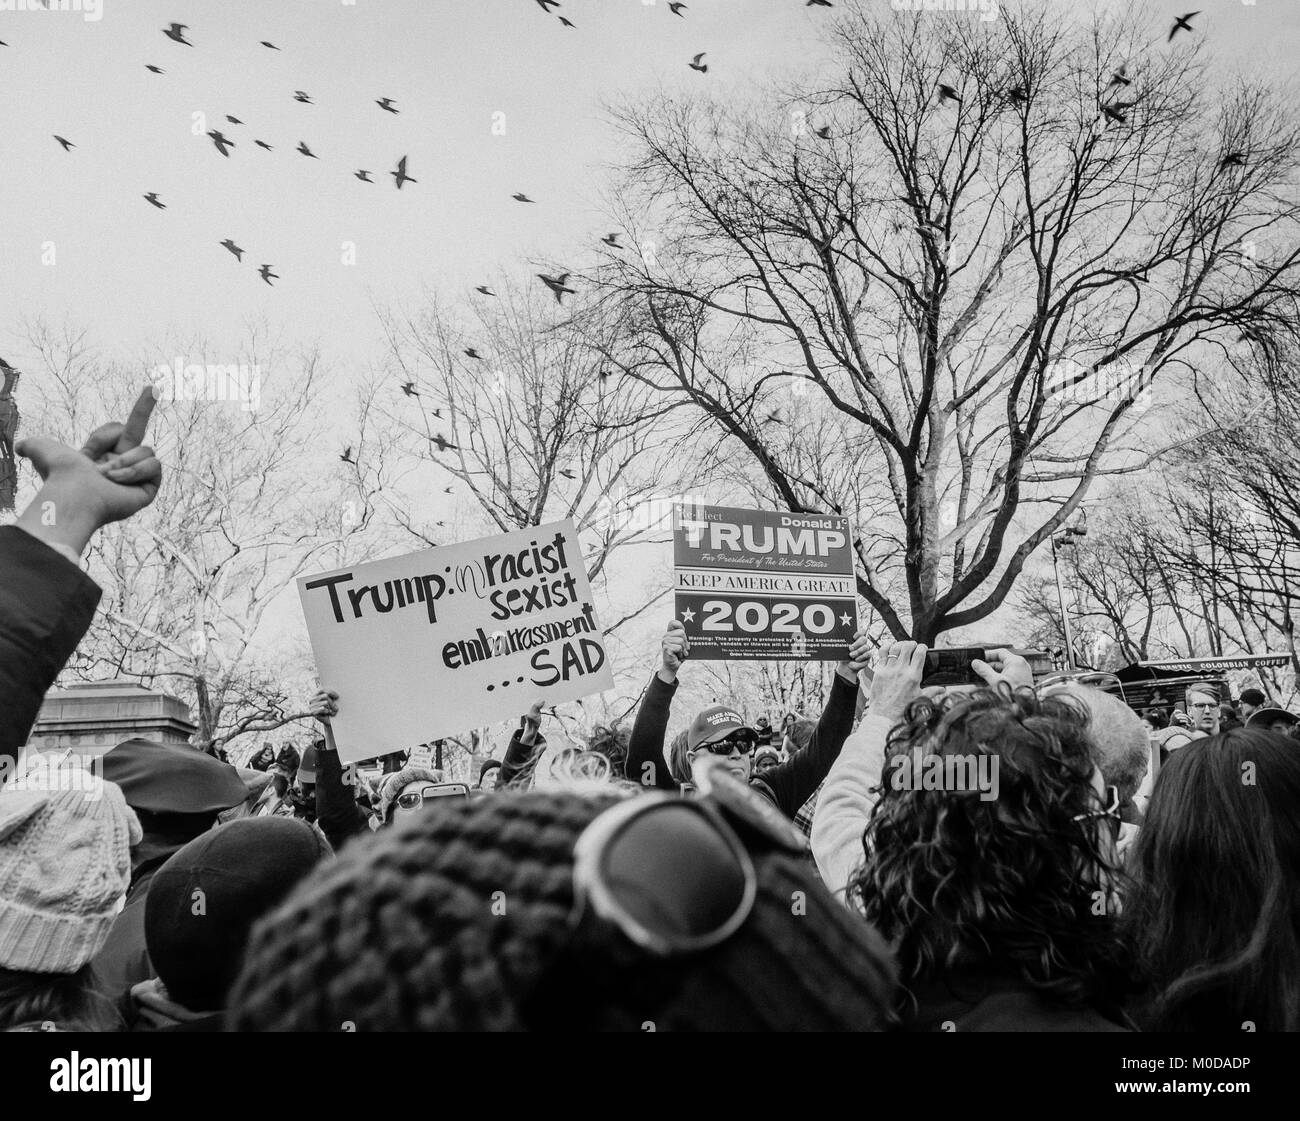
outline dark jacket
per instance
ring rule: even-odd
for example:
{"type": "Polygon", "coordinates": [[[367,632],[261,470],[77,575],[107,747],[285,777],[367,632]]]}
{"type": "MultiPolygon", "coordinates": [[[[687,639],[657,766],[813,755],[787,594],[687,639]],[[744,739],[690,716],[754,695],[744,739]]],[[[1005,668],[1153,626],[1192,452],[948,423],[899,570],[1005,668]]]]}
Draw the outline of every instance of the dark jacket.
{"type": "Polygon", "coordinates": [[[520,738],[524,729],[520,728],[514,731],[498,773],[496,789],[500,790],[508,786],[523,787],[530,785],[536,763],[546,746],[546,739],[539,731],[531,744],[524,744],[520,738]]]}
{"type": "Polygon", "coordinates": [[[337,752],[318,746],[316,762],[315,806],[315,822],[324,833],[331,846],[337,851],[351,837],[369,833],[369,815],[357,802],[354,788],[343,780],[344,768],[337,752]]]}
{"type": "Polygon", "coordinates": [[[25,745],[44,697],[91,623],[102,591],[81,569],[25,531],[13,526],[0,527],[0,767],[0,782],[12,772],[19,748],[25,745]]]}
{"type": "MultiPolygon", "coordinates": [[[[853,727],[858,689],[837,672],[834,676],[828,701],[806,749],[798,752],[783,763],[751,778],[751,786],[770,800],[791,819],[824,780],[853,727]]],[[[677,790],[680,786],[665,762],[663,750],[671,703],[679,683],[666,684],[655,672],[638,710],[629,745],[626,767],[627,779],[662,789],[677,790]]]]}

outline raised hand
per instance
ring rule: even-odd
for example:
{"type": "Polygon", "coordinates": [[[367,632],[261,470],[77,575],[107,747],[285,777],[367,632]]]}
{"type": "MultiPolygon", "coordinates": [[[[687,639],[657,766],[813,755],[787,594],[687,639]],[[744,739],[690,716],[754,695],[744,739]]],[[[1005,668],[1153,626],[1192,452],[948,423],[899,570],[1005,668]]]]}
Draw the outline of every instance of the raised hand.
{"type": "Polygon", "coordinates": [[[860,626],[855,633],[849,649],[849,658],[837,665],[837,672],[855,685],[859,683],[861,671],[867,668],[876,645],[868,635],[866,626],[860,626]]]}
{"type": "Polygon", "coordinates": [[[975,659],[971,662],[971,669],[991,686],[995,687],[1000,683],[1004,682],[1014,689],[1027,688],[1031,689],[1035,686],[1032,669],[1026,659],[1006,649],[989,650],[990,661],[975,659]]]}
{"type": "Polygon", "coordinates": [[[48,543],[67,546],[79,555],[95,531],[106,524],[132,516],[155,500],[161,482],[162,468],[151,447],[142,444],[156,400],[152,387],[143,389],[125,424],[113,422],[94,430],[79,451],[48,437],[32,437],[19,441],[14,450],[33,464],[45,483],[16,524],[48,543]]]}
{"type": "Polygon", "coordinates": [[[689,645],[684,626],[680,621],[674,619],[669,624],[666,632],[661,641],[661,666],[657,673],[667,684],[675,681],[678,670],[689,655],[689,645]]]}
{"type": "Polygon", "coordinates": [[[337,692],[321,689],[314,694],[309,703],[309,710],[312,716],[326,727],[330,727],[330,718],[338,714],[338,703],[339,696],[337,692]]]}
{"type": "Polygon", "coordinates": [[[927,646],[910,641],[892,643],[878,653],[872,683],[870,713],[874,716],[883,716],[893,721],[900,720],[909,704],[921,694],[920,685],[925,670],[927,646]]]}

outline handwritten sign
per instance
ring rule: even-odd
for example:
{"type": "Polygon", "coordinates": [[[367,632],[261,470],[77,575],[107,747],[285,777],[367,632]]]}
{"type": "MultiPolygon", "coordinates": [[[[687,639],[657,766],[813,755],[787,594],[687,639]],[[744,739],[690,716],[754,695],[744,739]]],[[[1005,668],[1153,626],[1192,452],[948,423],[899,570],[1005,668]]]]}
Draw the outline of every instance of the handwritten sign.
{"type": "Polygon", "coordinates": [[[397,751],[523,713],[538,696],[553,704],[600,692],[614,686],[573,521],[566,521],[299,578],[298,588],[322,686],[339,692],[339,712],[332,722],[340,756],[345,763],[397,751]]]}
{"type": "Polygon", "coordinates": [[[686,629],[692,659],[843,660],[857,625],[857,605],[849,520],[837,515],[803,515],[682,503],[674,512],[675,612],[686,629]]]}

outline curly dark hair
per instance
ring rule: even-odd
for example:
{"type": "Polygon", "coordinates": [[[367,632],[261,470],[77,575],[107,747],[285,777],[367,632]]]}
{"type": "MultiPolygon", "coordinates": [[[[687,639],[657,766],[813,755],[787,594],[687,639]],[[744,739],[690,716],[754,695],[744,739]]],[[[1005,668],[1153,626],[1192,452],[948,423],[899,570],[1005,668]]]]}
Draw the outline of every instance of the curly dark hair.
{"type": "Polygon", "coordinates": [[[596,725],[588,738],[587,749],[604,756],[609,761],[611,768],[611,778],[619,780],[624,779],[627,754],[632,731],[625,725],[608,726],[604,725],[596,725]]]}
{"type": "Polygon", "coordinates": [[[1198,740],[1173,753],[1158,779],[1133,855],[1133,885],[1122,918],[1131,935],[1150,995],[1139,1017],[1150,1031],[1240,1031],[1247,1020],[1259,1031],[1300,1031],[1300,891],[1295,870],[1300,867],[1300,753],[1290,739],[1266,730],[1240,728],[1198,740]]]}
{"type": "Polygon", "coordinates": [[[849,889],[869,920],[895,944],[904,984],[921,985],[967,969],[1015,975],[1045,998],[1063,1006],[1112,1010],[1131,987],[1129,963],[1116,918],[1117,861],[1094,817],[1076,820],[1101,808],[1091,782],[1096,758],[1085,710],[1067,698],[1039,699],[1026,689],[1013,693],[1004,688],[914,701],[888,738],[886,761],[902,755],[993,756],[997,767],[998,797],[984,801],[977,791],[898,789],[886,780],[863,833],[865,859],[849,889]]]}

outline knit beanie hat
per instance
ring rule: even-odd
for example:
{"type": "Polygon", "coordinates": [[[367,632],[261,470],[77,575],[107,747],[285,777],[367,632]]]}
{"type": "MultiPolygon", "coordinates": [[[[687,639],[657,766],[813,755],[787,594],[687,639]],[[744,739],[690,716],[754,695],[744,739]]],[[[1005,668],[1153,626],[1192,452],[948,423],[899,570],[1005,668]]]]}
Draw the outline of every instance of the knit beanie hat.
{"type": "Polygon", "coordinates": [[[444,781],[443,773],[418,764],[411,764],[394,773],[384,776],[379,788],[379,804],[377,812],[381,822],[386,822],[392,805],[404,786],[415,782],[440,783],[444,781]]]}
{"type": "Polygon", "coordinates": [[[414,817],[319,868],[253,930],[243,970],[228,1001],[228,1027],[237,1031],[642,1030],[648,1022],[657,1030],[864,1030],[885,1027],[894,983],[889,954],[876,932],[823,888],[806,856],[746,843],[756,870],[757,898],[744,924],[726,941],[698,953],[667,958],[652,956],[592,912],[574,925],[573,847],[586,826],[618,797],[532,792],[494,796],[414,817]]]}
{"type": "Polygon", "coordinates": [[[131,882],[131,846],[141,841],[141,826],[117,786],[83,770],[55,772],[76,780],[47,784],[71,789],[35,789],[19,781],[0,790],[0,969],[64,975],[78,971],[103,947],[131,882]]]}
{"type": "Polygon", "coordinates": [[[146,896],[144,930],[149,957],[170,998],[194,1012],[223,1009],[226,994],[239,970],[250,929],[331,851],[323,836],[308,823],[288,817],[242,818],[203,834],[176,851],[155,873],[146,896]]]}

